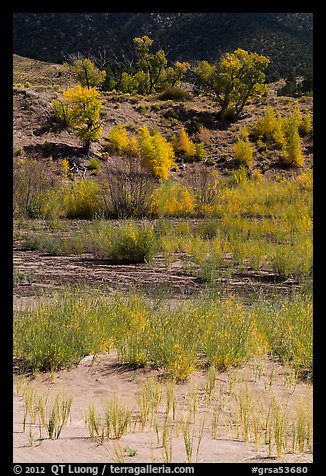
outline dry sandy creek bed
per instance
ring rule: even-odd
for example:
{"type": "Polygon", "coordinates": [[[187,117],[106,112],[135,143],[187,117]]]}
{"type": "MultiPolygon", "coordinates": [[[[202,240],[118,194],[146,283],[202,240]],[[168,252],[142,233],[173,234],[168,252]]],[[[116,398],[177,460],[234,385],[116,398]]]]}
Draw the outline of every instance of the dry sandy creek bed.
{"type": "MultiPolygon", "coordinates": [[[[100,412],[103,399],[115,395],[135,413],[137,409],[136,396],[148,379],[164,383],[164,375],[160,369],[134,369],[119,364],[115,354],[105,354],[92,359],[85,359],[78,366],[58,372],[54,375],[43,373],[30,377],[15,375],[16,389],[14,393],[13,440],[15,462],[91,463],[116,461],[116,449],[121,448],[126,463],[149,462],[163,462],[163,447],[153,429],[134,427],[118,441],[106,440],[102,445],[91,439],[82,417],[91,402],[100,412]],[[45,438],[38,439],[38,431],[34,428],[32,442],[27,431],[23,432],[24,398],[19,390],[23,379],[28,388],[53,395],[59,392],[72,397],[71,423],[63,429],[58,441],[45,438]]],[[[189,395],[195,389],[198,395],[197,422],[193,442],[193,462],[262,462],[267,464],[271,462],[312,462],[312,454],[307,452],[300,454],[287,453],[277,460],[274,451],[269,457],[266,445],[262,444],[257,448],[254,442],[246,442],[230,423],[230,416],[235,410],[237,392],[245,385],[253,395],[260,395],[261,400],[270,398],[270,392],[288,402],[304,399],[312,400],[312,386],[302,382],[291,383],[286,376],[290,370],[266,358],[260,365],[261,370],[257,379],[257,362],[253,360],[243,367],[230,372],[218,373],[216,390],[226,404],[220,416],[217,435],[212,439],[211,430],[212,409],[207,408],[204,389],[208,374],[200,371],[193,373],[185,383],[176,385],[177,417],[178,422],[189,407],[189,395]],[[204,424],[198,454],[196,454],[203,420],[204,424]]],[[[14,308],[33,303],[36,295],[59,287],[79,283],[103,288],[109,293],[113,288],[130,289],[139,286],[146,291],[158,292],[167,288],[175,298],[186,297],[202,289],[204,285],[200,280],[184,271],[181,255],[167,268],[162,257],[157,257],[153,264],[112,266],[104,262],[93,260],[91,255],[73,256],[50,256],[39,252],[22,250],[19,242],[14,245],[14,267],[21,273],[33,273],[31,283],[21,281],[14,289],[14,308]]],[[[270,272],[237,271],[231,274],[224,284],[227,288],[240,294],[256,288],[285,292],[296,285],[292,282],[277,282],[270,272]]],[[[175,421],[172,440],[172,461],[182,463],[187,460],[181,426],[175,421]]],[[[163,430],[164,413],[163,406],[156,416],[161,435],[163,430]]]]}

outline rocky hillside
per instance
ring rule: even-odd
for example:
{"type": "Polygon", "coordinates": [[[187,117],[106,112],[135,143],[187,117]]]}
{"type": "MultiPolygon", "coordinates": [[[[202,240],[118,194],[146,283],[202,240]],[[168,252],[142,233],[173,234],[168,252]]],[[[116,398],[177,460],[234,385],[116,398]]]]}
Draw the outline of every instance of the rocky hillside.
{"type": "Polygon", "coordinates": [[[266,55],[271,59],[268,75],[270,80],[287,76],[294,68],[297,75],[312,68],[312,51],[313,13],[307,13],[15,13],[13,23],[14,53],[36,59],[60,63],[70,54],[79,52],[85,55],[98,55],[104,51],[119,57],[122,53],[132,55],[132,39],[136,36],[148,35],[155,40],[156,45],[165,49],[170,60],[180,59],[193,61],[205,59],[212,61],[217,60],[222,53],[233,50],[239,47],[266,55]]]}

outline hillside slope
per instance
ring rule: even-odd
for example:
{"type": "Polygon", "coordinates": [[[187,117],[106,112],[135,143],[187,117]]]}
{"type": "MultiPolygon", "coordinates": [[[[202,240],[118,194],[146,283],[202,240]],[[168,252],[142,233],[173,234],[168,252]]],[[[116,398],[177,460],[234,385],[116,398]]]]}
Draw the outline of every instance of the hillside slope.
{"type": "Polygon", "coordinates": [[[85,55],[97,55],[103,50],[119,57],[123,51],[132,56],[132,38],[147,34],[154,39],[157,46],[163,47],[168,53],[168,57],[171,61],[177,59],[194,61],[205,59],[216,61],[221,54],[239,47],[267,55],[272,60],[268,73],[271,80],[285,76],[294,69],[299,73],[312,67],[312,13],[15,13],[13,23],[14,53],[32,58],[61,63],[68,54],[80,52],[85,55]]]}
{"type": "MultiPolygon", "coordinates": [[[[111,128],[117,125],[125,125],[129,134],[136,134],[139,128],[146,126],[151,130],[157,129],[168,140],[172,134],[179,134],[183,126],[195,142],[203,141],[207,152],[205,161],[195,164],[188,163],[186,169],[183,169],[181,157],[176,157],[176,167],[172,172],[172,176],[185,176],[194,166],[215,168],[221,173],[228,173],[234,169],[233,148],[242,128],[265,114],[267,106],[272,106],[279,115],[286,116],[292,113],[294,104],[297,104],[302,113],[312,113],[312,97],[303,97],[298,99],[287,97],[278,97],[275,91],[276,85],[271,85],[268,97],[248,105],[240,120],[233,124],[222,124],[216,115],[217,107],[213,101],[200,95],[192,96],[190,100],[183,102],[158,100],[157,95],[135,96],[102,92],[101,97],[103,110],[101,115],[103,128],[100,140],[92,146],[92,151],[103,163],[103,169],[110,168],[115,169],[118,162],[126,159],[106,153],[107,142],[106,138],[111,128]]],[[[52,164],[56,169],[62,158],[85,160],[80,142],[73,133],[67,131],[57,132],[52,129],[49,120],[53,100],[62,98],[62,91],[74,85],[63,66],[29,59],[14,55],[14,109],[13,114],[14,136],[14,155],[33,157],[44,160],[50,157],[55,160],[52,164]]],[[[254,168],[269,176],[278,176],[299,173],[301,169],[295,170],[284,170],[279,163],[280,152],[268,147],[264,152],[252,144],[255,148],[254,168]]],[[[304,168],[310,168],[312,164],[312,133],[302,140],[305,161],[304,168]]]]}

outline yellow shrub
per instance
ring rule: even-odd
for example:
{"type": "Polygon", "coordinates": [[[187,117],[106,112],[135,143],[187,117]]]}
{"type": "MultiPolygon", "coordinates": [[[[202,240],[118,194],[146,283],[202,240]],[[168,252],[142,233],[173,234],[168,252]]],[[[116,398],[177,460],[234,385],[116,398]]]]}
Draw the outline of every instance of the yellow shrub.
{"type": "Polygon", "coordinates": [[[152,210],[160,216],[188,216],[193,214],[195,210],[195,199],[187,188],[180,184],[171,182],[157,189],[152,200],[152,210]]]}
{"type": "Polygon", "coordinates": [[[253,161],[253,150],[249,142],[241,139],[238,139],[233,148],[234,156],[238,163],[249,167],[252,165],[253,161]]]}
{"type": "Polygon", "coordinates": [[[139,145],[136,137],[132,136],[129,140],[127,148],[130,155],[133,156],[137,156],[139,153],[139,145]]]}
{"type": "Polygon", "coordinates": [[[285,139],[284,135],[283,126],[285,119],[284,119],[279,115],[278,114],[277,122],[275,130],[273,134],[273,139],[275,144],[278,148],[282,148],[283,147],[285,143],[285,139]]]}
{"type": "Polygon", "coordinates": [[[196,154],[196,147],[194,143],[190,140],[188,135],[184,127],[182,127],[177,143],[177,150],[182,153],[188,158],[194,157],[196,154]]]}
{"type": "Polygon", "coordinates": [[[118,126],[112,128],[109,133],[108,136],[108,142],[110,150],[115,151],[119,153],[124,153],[128,151],[129,147],[129,140],[127,134],[126,128],[122,125],[118,125],[118,126]]]}
{"type": "Polygon", "coordinates": [[[263,177],[263,174],[259,171],[261,170],[255,169],[252,174],[252,178],[257,181],[262,181],[263,177]]]}
{"type": "Polygon", "coordinates": [[[194,370],[194,366],[193,357],[183,348],[181,346],[179,342],[175,342],[167,360],[167,364],[166,366],[174,378],[178,381],[184,381],[194,370]]]}
{"type": "Polygon", "coordinates": [[[302,120],[299,126],[299,131],[300,135],[304,135],[309,134],[312,130],[312,124],[311,117],[309,113],[306,113],[302,118],[302,120]]]}
{"type": "Polygon", "coordinates": [[[204,158],[206,154],[205,145],[203,141],[197,144],[194,143],[189,137],[184,127],[182,127],[179,136],[174,135],[172,139],[172,143],[174,148],[176,152],[178,152],[183,155],[187,159],[192,159],[192,160],[204,158]]]}
{"type": "Polygon", "coordinates": [[[285,140],[285,143],[283,147],[283,162],[287,165],[293,167],[299,167],[303,165],[304,159],[302,152],[301,140],[300,137],[297,122],[294,116],[290,116],[284,123],[283,127],[285,140]]]}
{"type": "Polygon", "coordinates": [[[274,133],[277,127],[277,120],[274,109],[271,107],[267,107],[266,110],[265,115],[260,119],[252,126],[252,135],[256,138],[262,138],[266,141],[272,141],[274,133]]]}
{"type": "Polygon", "coordinates": [[[297,125],[299,129],[299,127],[302,122],[303,118],[301,113],[296,103],[293,108],[292,115],[291,115],[294,121],[297,125]]]}
{"type": "Polygon", "coordinates": [[[246,141],[250,140],[249,139],[249,130],[248,126],[245,126],[241,129],[240,134],[240,138],[246,141]]]}
{"type": "Polygon", "coordinates": [[[147,127],[142,127],[139,132],[139,149],[144,167],[152,173],[155,178],[166,180],[173,164],[174,154],[172,145],[162,136],[157,131],[151,135],[147,127]]]}
{"type": "Polygon", "coordinates": [[[99,184],[91,180],[86,180],[82,179],[74,182],[71,188],[67,192],[64,198],[64,202],[66,210],[66,214],[67,218],[72,218],[91,219],[95,217],[97,213],[100,213],[101,206],[99,190],[100,191],[99,184]]]}
{"type": "Polygon", "coordinates": [[[128,137],[126,129],[123,125],[119,125],[112,128],[108,135],[108,148],[113,151],[123,154],[134,156],[139,156],[139,146],[137,138],[134,136],[128,137]]]}
{"type": "Polygon", "coordinates": [[[301,187],[307,190],[308,190],[312,191],[313,187],[313,174],[311,169],[306,172],[302,173],[296,177],[296,181],[300,186],[301,187]]]}
{"type": "Polygon", "coordinates": [[[69,169],[69,161],[67,159],[63,159],[60,164],[61,169],[62,173],[62,175],[66,177],[68,175],[69,169]]]}

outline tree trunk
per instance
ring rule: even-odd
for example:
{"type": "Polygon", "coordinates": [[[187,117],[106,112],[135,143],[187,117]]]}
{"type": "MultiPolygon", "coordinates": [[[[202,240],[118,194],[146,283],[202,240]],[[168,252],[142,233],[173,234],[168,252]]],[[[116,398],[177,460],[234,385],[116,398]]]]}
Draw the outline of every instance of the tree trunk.
{"type": "Polygon", "coordinates": [[[91,141],[85,141],[83,144],[83,151],[87,157],[89,156],[91,144],[91,141]]]}
{"type": "Polygon", "coordinates": [[[227,103],[223,103],[223,104],[220,111],[220,118],[223,123],[225,120],[225,112],[226,114],[228,104],[227,103]]]}
{"type": "Polygon", "coordinates": [[[220,112],[220,117],[222,122],[224,122],[225,118],[225,116],[227,109],[229,105],[229,94],[227,94],[224,99],[222,103],[221,109],[220,112]]]}

